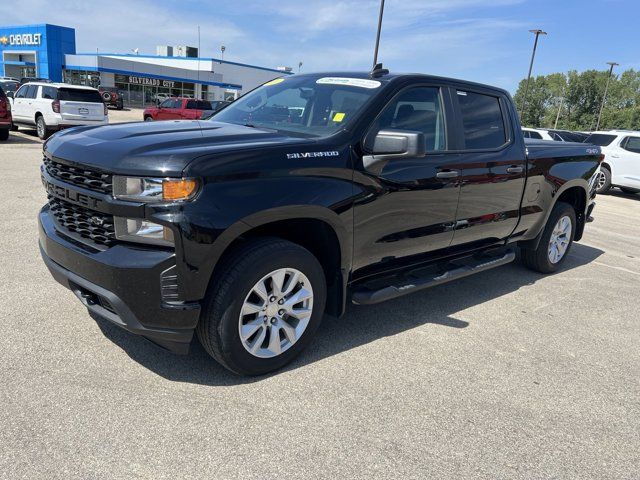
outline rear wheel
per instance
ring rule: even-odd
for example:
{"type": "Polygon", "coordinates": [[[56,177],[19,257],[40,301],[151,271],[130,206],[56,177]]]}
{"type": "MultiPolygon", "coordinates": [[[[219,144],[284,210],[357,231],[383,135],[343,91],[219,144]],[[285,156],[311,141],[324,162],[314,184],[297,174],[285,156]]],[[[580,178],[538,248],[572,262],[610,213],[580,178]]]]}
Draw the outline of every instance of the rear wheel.
{"type": "Polygon", "coordinates": [[[608,192],[611,188],[611,171],[605,167],[602,166],[597,178],[596,189],[596,194],[603,194],[608,192]]]}
{"type": "Polygon", "coordinates": [[[6,128],[8,129],[0,129],[0,141],[4,141],[8,140],[9,136],[10,129],[6,128]]]}
{"type": "Polygon", "coordinates": [[[43,117],[41,115],[37,117],[36,122],[36,126],[37,134],[40,139],[45,140],[51,135],[51,132],[47,126],[43,117]]]}
{"type": "Polygon", "coordinates": [[[537,250],[522,249],[522,262],[530,269],[543,273],[551,273],[557,271],[566,259],[573,243],[574,234],[576,230],[576,215],[573,206],[563,202],[558,202],[554,207],[548,220],[544,230],[539,244],[537,250]]]}
{"type": "Polygon", "coordinates": [[[640,192],[640,190],[631,188],[624,187],[620,187],[620,190],[623,192],[627,194],[636,194],[640,192]]]}
{"type": "Polygon", "coordinates": [[[295,358],[310,342],[322,319],[326,298],[326,284],[323,270],[317,259],[307,250],[291,242],[273,238],[252,240],[229,256],[213,280],[197,330],[197,334],[205,350],[226,368],[238,374],[249,375],[264,374],[282,367],[295,358]]]}

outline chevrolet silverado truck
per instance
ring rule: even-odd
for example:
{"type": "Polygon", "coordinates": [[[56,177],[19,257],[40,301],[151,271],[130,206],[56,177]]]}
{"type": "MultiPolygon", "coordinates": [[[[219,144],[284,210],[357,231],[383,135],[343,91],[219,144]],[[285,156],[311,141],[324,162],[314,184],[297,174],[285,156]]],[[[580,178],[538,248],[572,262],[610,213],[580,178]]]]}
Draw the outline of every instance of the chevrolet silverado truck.
{"type": "Polygon", "coordinates": [[[348,302],[367,306],[513,262],[519,249],[524,266],[548,274],[561,268],[574,241],[579,241],[594,206],[595,184],[602,159],[599,146],[524,140],[514,104],[507,91],[475,83],[418,74],[392,74],[381,67],[367,73],[304,74],[275,79],[250,92],[207,120],[159,122],[76,128],[58,133],[45,143],[41,174],[48,201],[39,214],[39,240],[42,256],[55,280],[73,291],[94,318],[117,325],[176,353],[187,353],[194,333],[212,357],[236,374],[258,375],[283,367],[310,344],[324,314],[341,316],[348,302]]]}

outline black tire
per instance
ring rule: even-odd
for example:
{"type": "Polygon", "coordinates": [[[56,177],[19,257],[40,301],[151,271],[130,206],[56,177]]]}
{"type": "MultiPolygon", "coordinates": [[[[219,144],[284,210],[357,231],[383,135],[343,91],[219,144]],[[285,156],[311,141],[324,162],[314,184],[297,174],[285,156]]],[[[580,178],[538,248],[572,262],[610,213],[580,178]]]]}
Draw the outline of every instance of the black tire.
{"type": "Polygon", "coordinates": [[[102,93],[102,97],[105,103],[107,103],[111,102],[112,98],[112,94],[110,92],[106,91],[102,93]]]}
{"type": "Polygon", "coordinates": [[[150,122],[154,121],[153,117],[149,116],[145,116],[147,117],[144,117],[144,121],[146,122],[150,122]]]}
{"type": "Polygon", "coordinates": [[[619,187],[622,192],[628,194],[636,194],[640,192],[640,190],[631,188],[623,187],[619,187]]]}
{"type": "Polygon", "coordinates": [[[611,171],[605,167],[601,167],[601,171],[600,173],[602,180],[598,177],[598,185],[596,189],[596,194],[604,194],[608,192],[612,187],[611,180],[612,182],[611,175],[611,171]]]}
{"type": "Polygon", "coordinates": [[[572,247],[577,225],[576,218],[576,213],[572,205],[562,202],[558,202],[553,209],[545,227],[539,244],[537,250],[527,249],[522,249],[521,254],[522,260],[525,266],[532,270],[542,273],[552,273],[557,271],[568,256],[572,247]],[[549,250],[552,234],[557,223],[563,216],[567,216],[571,222],[571,234],[569,239],[569,243],[564,254],[560,260],[553,264],[549,257],[549,250]]]}
{"type": "Polygon", "coordinates": [[[242,375],[260,375],[279,369],[294,359],[311,341],[322,319],[326,300],[326,284],[323,268],[315,257],[306,249],[296,244],[276,238],[263,238],[250,241],[236,250],[223,260],[219,271],[212,280],[196,332],[199,339],[205,350],[217,361],[232,372],[242,375]],[[304,274],[310,281],[313,291],[313,308],[309,323],[299,339],[281,354],[270,358],[261,358],[254,356],[246,350],[240,337],[239,328],[240,314],[245,298],[260,279],[279,268],[295,268],[304,274]]]}
{"type": "Polygon", "coordinates": [[[116,109],[119,110],[123,110],[123,102],[118,102],[116,105],[116,109]]]}
{"type": "Polygon", "coordinates": [[[8,140],[9,136],[10,129],[8,128],[6,129],[0,129],[0,141],[4,141],[8,140]]]}
{"type": "Polygon", "coordinates": [[[12,131],[18,131],[19,129],[18,125],[12,123],[11,128],[12,131]]]}
{"type": "Polygon", "coordinates": [[[49,138],[52,132],[51,131],[47,126],[43,116],[39,115],[36,119],[36,129],[38,137],[42,140],[45,140],[49,138]]]}

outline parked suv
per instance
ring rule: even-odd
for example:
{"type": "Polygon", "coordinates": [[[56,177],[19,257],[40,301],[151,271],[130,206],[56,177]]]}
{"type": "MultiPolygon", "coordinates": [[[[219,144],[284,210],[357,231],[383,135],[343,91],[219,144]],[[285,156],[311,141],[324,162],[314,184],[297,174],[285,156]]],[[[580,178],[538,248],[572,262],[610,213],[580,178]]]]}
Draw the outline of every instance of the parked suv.
{"type": "Polygon", "coordinates": [[[619,187],[623,192],[632,194],[640,192],[640,132],[636,131],[612,130],[611,131],[593,132],[584,142],[600,146],[605,157],[598,179],[597,188],[597,193],[606,193],[613,187],[619,187]]]}
{"type": "Polygon", "coordinates": [[[39,138],[46,139],[54,132],[65,127],[84,125],[102,125],[108,123],[108,111],[98,90],[93,88],[59,83],[29,83],[20,87],[12,100],[13,121],[15,125],[36,127],[39,138]]]}
{"type": "Polygon", "coordinates": [[[111,87],[99,86],[98,89],[106,106],[111,106],[116,107],[117,110],[123,110],[123,92],[116,87],[111,87]]]}
{"type": "Polygon", "coordinates": [[[10,131],[12,127],[12,121],[11,106],[9,101],[4,91],[0,85],[0,141],[4,141],[8,140],[10,131]]]}

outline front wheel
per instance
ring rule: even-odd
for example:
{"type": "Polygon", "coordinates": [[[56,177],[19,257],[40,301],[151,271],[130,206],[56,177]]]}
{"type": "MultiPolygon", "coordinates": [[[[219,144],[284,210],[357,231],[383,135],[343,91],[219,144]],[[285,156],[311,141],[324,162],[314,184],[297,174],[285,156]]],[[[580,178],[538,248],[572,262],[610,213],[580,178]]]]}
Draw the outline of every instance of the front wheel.
{"type": "Polygon", "coordinates": [[[311,341],[322,319],[326,298],[326,284],[323,269],[318,261],[308,250],[294,243],[274,238],[265,238],[250,241],[225,259],[220,271],[212,281],[197,330],[197,334],[205,350],[220,363],[233,372],[244,375],[258,375],[267,373],[282,367],[295,358],[311,341]]]}
{"type": "Polygon", "coordinates": [[[566,259],[573,243],[573,240],[576,229],[576,214],[573,206],[563,202],[558,202],[554,207],[548,220],[538,246],[536,250],[522,249],[522,259],[526,267],[541,273],[551,273],[557,271],[566,259]]]}
{"type": "Polygon", "coordinates": [[[146,122],[150,122],[154,121],[153,117],[149,116],[145,116],[147,117],[144,117],[144,121],[146,122]]]}

